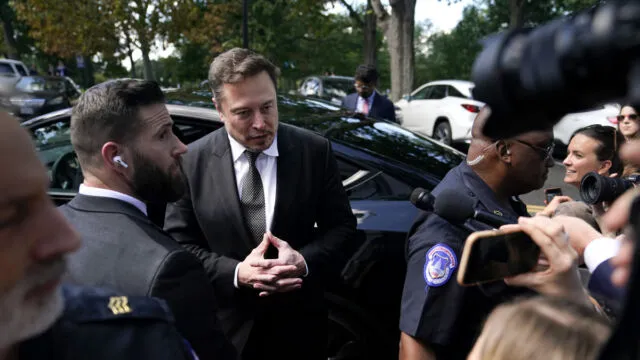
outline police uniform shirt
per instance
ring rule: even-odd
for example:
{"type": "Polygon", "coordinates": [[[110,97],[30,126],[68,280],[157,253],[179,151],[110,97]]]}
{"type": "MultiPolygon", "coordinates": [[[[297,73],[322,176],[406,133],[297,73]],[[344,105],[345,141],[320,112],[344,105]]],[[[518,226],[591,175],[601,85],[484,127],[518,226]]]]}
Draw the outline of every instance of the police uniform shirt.
{"type": "Polygon", "coordinates": [[[198,358],[188,343],[180,335],[174,325],[172,315],[166,303],[159,299],[147,297],[129,297],[103,289],[64,285],[63,290],[65,301],[65,309],[61,317],[53,326],[43,333],[20,344],[18,359],[23,360],[37,359],[42,360],[111,360],[115,359],[124,360],[144,359],[165,360],[194,360],[198,358]]]}
{"type": "MultiPolygon", "coordinates": [[[[477,286],[461,287],[455,280],[463,247],[469,231],[448,222],[435,214],[422,212],[409,235],[407,246],[407,272],[403,291],[400,324],[401,331],[422,341],[435,351],[438,359],[466,359],[481,328],[484,320],[495,306],[516,296],[532,293],[523,289],[507,287],[502,281],[477,286]]],[[[450,171],[432,193],[436,196],[445,189],[451,189],[464,193],[475,200],[474,209],[481,209],[505,218],[507,222],[517,222],[518,216],[529,216],[523,203],[515,197],[511,200],[511,208],[506,208],[498,202],[489,186],[464,162],[450,171]]]]}

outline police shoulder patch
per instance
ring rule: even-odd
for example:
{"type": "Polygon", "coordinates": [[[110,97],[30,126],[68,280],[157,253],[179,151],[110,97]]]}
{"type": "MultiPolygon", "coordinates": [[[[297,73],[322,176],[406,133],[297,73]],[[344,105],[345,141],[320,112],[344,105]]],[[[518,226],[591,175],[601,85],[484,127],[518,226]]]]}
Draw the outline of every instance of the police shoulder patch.
{"type": "Polygon", "coordinates": [[[427,284],[432,287],[438,287],[447,283],[458,264],[456,255],[450,247],[441,243],[439,243],[430,248],[430,249],[426,254],[426,259],[424,269],[424,278],[427,284]]]}

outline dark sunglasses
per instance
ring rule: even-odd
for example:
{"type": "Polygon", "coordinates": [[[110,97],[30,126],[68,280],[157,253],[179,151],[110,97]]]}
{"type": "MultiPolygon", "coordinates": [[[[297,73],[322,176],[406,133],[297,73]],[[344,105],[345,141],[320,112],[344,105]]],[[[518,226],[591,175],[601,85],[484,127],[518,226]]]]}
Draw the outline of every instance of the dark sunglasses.
{"type": "Polygon", "coordinates": [[[534,150],[542,159],[546,161],[550,159],[552,156],[555,148],[555,144],[556,143],[552,142],[546,147],[541,147],[518,139],[514,139],[515,141],[527,146],[534,150]]]}
{"type": "Polygon", "coordinates": [[[619,121],[617,122],[621,122],[624,121],[625,117],[628,117],[629,119],[634,121],[639,119],[639,115],[637,114],[631,114],[627,115],[619,115],[615,118],[619,121]]]}

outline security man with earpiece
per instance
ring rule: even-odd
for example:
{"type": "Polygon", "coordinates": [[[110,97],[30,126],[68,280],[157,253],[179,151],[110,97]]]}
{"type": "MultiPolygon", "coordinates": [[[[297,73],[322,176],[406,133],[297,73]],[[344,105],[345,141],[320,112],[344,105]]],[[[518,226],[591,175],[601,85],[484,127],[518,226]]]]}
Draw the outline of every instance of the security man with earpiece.
{"type": "Polygon", "coordinates": [[[200,359],[237,359],[237,354],[231,342],[226,339],[218,319],[217,297],[202,264],[197,257],[184,249],[167,233],[149,218],[149,206],[175,201],[181,197],[186,187],[180,158],[188,149],[173,132],[173,121],[167,110],[163,93],[157,83],[143,80],[123,79],[99,84],[87,90],[74,107],[71,118],[71,141],[78,158],[84,179],[75,198],[59,208],[63,215],[76,229],[84,241],[84,246],[70,258],[69,276],[74,282],[85,285],[107,287],[130,296],[152,296],[165,300],[174,316],[177,328],[193,347],[200,359]]]}
{"type": "MultiPolygon", "coordinates": [[[[461,287],[455,280],[463,247],[469,231],[453,224],[433,213],[421,212],[409,235],[406,256],[408,265],[403,292],[400,325],[401,334],[400,359],[442,359],[449,360],[466,359],[485,318],[497,304],[526,291],[521,289],[508,288],[504,283],[493,283],[485,286],[461,287]]],[[[519,216],[528,216],[525,206],[517,196],[542,187],[547,177],[548,170],[553,164],[553,134],[551,130],[525,133],[509,139],[490,139],[482,134],[482,129],[491,112],[485,107],[475,119],[472,130],[472,139],[466,161],[450,171],[432,192],[436,198],[445,189],[465,194],[475,201],[474,208],[504,217],[505,221],[516,223],[519,216]]]]}

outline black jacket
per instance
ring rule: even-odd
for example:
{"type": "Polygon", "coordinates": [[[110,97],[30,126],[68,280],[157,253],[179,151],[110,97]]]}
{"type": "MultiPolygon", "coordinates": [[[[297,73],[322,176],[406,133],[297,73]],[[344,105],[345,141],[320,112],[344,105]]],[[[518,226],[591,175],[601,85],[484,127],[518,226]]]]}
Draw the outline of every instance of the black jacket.
{"type": "Polygon", "coordinates": [[[178,330],[193,346],[200,359],[235,359],[235,351],[222,332],[217,319],[217,302],[212,288],[198,259],[186,251],[161,229],[151,222],[139,209],[128,203],[116,199],[83,195],[79,194],[71,201],[59,208],[70,223],[80,234],[83,241],[83,247],[69,258],[69,280],[79,284],[109,288],[131,296],[154,296],[166,301],[174,315],[178,330]]]}

